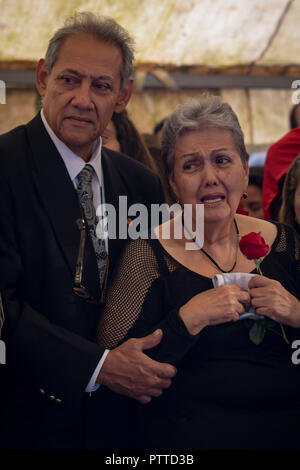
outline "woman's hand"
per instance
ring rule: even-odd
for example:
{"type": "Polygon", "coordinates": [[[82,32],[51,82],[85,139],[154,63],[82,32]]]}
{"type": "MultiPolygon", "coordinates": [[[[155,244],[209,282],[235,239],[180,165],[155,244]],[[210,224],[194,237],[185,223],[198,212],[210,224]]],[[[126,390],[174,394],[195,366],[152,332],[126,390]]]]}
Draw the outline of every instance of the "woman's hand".
{"type": "Polygon", "coordinates": [[[179,315],[185,324],[190,334],[195,335],[199,333],[205,326],[218,324],[238,320],[240,315],[244,313],[248,308],[250,304],[250,296],[247,290],[236,284],[231,284],[211,289],[196,295],[180,308],[179,315]]]}
{"type": "Polygon", "coordinates": [[[250,290],[251,304],[255,309],[256,314],[266,316],[280,323],[289,325],[295,328],[300,328],[300,304],[299,300],[286,290],[278,281],[270,279],[264,276],[258,275],[250,279],[248,286],[250,290]]]}

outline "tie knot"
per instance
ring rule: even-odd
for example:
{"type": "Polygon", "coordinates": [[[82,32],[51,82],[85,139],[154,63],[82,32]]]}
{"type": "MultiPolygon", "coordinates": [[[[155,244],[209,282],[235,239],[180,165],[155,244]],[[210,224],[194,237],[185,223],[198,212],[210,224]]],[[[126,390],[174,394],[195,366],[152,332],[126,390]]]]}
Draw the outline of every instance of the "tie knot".
{"type": "Polygon", "coordinates": [[[92,166],[90,164],[86,164],[82,170],[80,172],[77,177],[81,183],[87,183],[91,184],[92,179],[94,170],[92,166]]]}

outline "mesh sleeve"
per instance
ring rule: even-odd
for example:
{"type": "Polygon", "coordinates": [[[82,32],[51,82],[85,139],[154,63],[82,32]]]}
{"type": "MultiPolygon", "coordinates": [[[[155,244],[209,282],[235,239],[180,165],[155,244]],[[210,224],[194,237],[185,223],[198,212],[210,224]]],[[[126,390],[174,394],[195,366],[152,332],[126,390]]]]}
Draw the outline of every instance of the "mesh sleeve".
{"type": "Polygon", "coordinates": [[[152,284],[160,275],[157,261],[154,252],[146,240],[138,239],[129,242],[122,255],[117,273],[109,289],[104,309],[101,317],[98,334],[98,340],[101,346],[108,348],[113,348],[121,341],[127,332],[132,326],[140,313],[144,300],[149,289],[152,284]]]}
{"type": "MultiPolygon", "coordinates": [[[[300,299],[300,240],[299,236],[295,230],[290,226],[286,224],[276,224],[280,229],[278,242],[275,248],[275,252],[280,256],[280,261],[282,265],[289,274],[293,280],[296,287],[295,292],[291,292],[300,299]]],[[[284,279],[281,273],[281,281],[283,285],[288,281],[284,276],[284,279]]],[[[287,290],[291,291],[287,285],[287,290]]]]}

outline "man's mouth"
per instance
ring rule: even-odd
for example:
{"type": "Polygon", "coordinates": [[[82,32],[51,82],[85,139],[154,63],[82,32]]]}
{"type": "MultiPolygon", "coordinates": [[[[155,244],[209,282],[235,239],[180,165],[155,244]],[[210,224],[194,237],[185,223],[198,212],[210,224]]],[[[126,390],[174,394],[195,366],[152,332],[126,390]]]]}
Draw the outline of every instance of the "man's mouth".
{"type": "Polygon", "coordinates": [[[88,123],[92,124],[93,123],[92,120],[84,117],[76,116],[69,116],[65,119],[69,119],[75,121],[79,123],[88,123]]]}

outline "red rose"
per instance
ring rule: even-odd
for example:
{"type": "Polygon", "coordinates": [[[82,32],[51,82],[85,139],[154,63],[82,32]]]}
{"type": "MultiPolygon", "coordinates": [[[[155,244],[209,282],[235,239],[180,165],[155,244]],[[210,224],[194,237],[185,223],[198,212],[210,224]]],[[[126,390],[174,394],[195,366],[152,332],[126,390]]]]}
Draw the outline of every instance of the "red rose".
{"type": "Polygon", "coordinates": [[[261,236],[261,232],[255,233],[256,232],[251,232],[243,236],[239,242],[239,246],[242,253],[250,260],[254,259],[258,259],[265,256],[269,250],[269,246],[265,242],[264,238],[261,236]]]}

